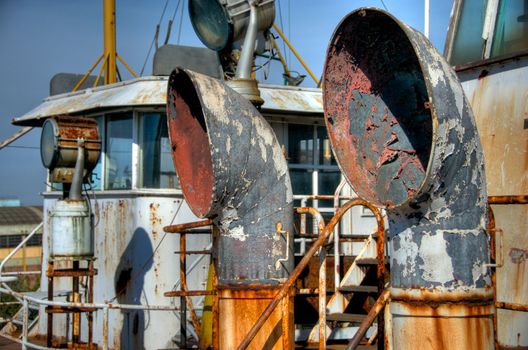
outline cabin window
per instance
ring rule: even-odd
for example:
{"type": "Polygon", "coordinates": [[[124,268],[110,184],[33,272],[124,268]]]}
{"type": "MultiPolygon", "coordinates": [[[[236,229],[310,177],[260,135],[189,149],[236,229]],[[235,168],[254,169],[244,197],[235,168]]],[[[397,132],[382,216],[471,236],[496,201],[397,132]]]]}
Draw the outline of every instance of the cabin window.
{"type": "Polygon", "coordinates": [[[521,51],[528,49],[528,0],[500,0],[492,45],[491,56],[494,57],[521,51]]]}
{"type": "MultiPolygon", "coordinates": [[[[333,194],[341,179],[341,173],[333,156],[325,127],[312,124],[295,124],[293,123],[285,124],[273,122],[271,124],[278,137],[280,143],[285,147],[290,171],[290,176],[292,183],[292,188],[294,195],[329,195],[333,194]]],[[[319,201],[319,205],[326,205],[328,202],[330,207],[332,206],[331,201],[319,201]]]]}
{"type": "Polygon", "coordinates": [[[142,114],[140,121],[140,136],[139,134],[141,166],[139,171],[140,177],[140,186],[144,188],[180,188],[178,180],[173,163],[168,135],[167,122],[165,113],[152,112],[142,114]]]}
{"type": "Polygon", "coordinates": [[[124,189],[131,189],[132,185],[132,155],[133,133],[132,112],[125,113],[111,114],[107,116],[107,123],[105,143],[106,147],[105,172],[105,189],[109,190],[124,189]]]}
{"type": "Polygon", "coordinates": [[[458,22],[456,25],[450,58],[450,63],[454,65],[462,64],[481,60],[483,56],[485,42],[482,36],[487,4],[487,0],[464,0],[461,5],[458,22]]]}

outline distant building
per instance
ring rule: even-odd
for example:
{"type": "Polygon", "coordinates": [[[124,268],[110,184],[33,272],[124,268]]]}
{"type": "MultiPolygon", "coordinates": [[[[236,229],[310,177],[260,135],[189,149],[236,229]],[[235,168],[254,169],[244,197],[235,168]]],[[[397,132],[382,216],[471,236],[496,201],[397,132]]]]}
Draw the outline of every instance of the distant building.
{"type": "MultiPolygon", "coordinates": [[[[0,206],[0,260],[5,258],[13,248],[17,246],[24,238],[27,235],[32,232],[35,228],[43,219],[43,211],[42,206],[0,206]]],[[[40,269],[42,250],[42,229],[37,234],[30,239],[25,248],[21,250],[5,265],[11,269],[24,269],[30,266],[36,266],[40,269]]]]}
{"type": "Polygon", "coordinates": [[[21,204],[20,199],[16,198],[0,198],[0,207],[19,207],[21,204]]]}

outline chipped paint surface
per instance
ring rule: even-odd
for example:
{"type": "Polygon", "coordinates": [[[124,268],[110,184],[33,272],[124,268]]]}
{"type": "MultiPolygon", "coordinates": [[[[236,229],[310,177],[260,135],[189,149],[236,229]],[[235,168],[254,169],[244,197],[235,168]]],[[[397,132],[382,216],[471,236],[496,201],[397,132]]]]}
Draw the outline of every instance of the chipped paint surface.
{"type": "Polygon", "coordinates": [[[292,237],[277,239],[276,224],[281,222],[285,231],[292,232],[292,190],[286,161],[272,128],[247,100],[218,80],[179,68],[170,76],[167,108],[170,138],[176,145],[173,152],[176,168],[184,194],[194,212],[198,215],[212,219],[220,232],[217,253],[219,283],[225,284],[278,283],[284,280],[293,268],[292,237]],[[199,124],[202,135],[199,143],[185,130],[199,124]],[[210,162],[211,167],[202,171],[195,166],[203,161],[210,162]],[[206,186],[200,180],[202,175],[213,179],[212,184],[206,186]],[[289,256],[279,270],[275,269],[275,262],[289,256]],[[178,151],[178,144],[187,144],[188,151],[178,151]],[[179,174],[193,174],[198,180],[183,176],[179,174]],[[194,198],[207,198],[204,202],[195,201],[194,198]],[[187,118],[181,118],[181,113],[187,113],[187,118]],[[197,148],[200,152],[190,151],[197,148]],[[181,157],[189,158],[182,161],[181,157]]]}
{"type": "Polygon", "coordinates": [[[363,9],[354,12],[340,24],[329,47],[325,70],[324,98],[326,123],[339,164],[351,184],[362,196],[388,209],[390,227],[392,238],[392,284],[398,287],[482,288],[491,283],[488,274],[477,273],[473,265],[489,262],[485,224],[486,187],[484,180],[483,158],[472,113],[455,74],[442,57],[421,34],[401,24],[381,11],[363,9]],[[420,166],[414,160],[402,156],[401,151],[411,149],[420,166]],[[395,152],[395,145],[403,142],[407,145],[395,152]],[[385,171],[387,166],[394,168],[392,172],[385,171]],[[364,33],[361,37],[353,34],[359,32],[364,33]],[[410,99],[409,91],[415,91],[410,99]]]}
{"type": "Polygon", "coordinates": [[[432,140],[432,126],[431,115],[428,105],[428,96],[418,60],[413,53],[413,48],[401,30],[397,30],[397,24],[393,22],[368,23],[368,31],[364,27],[368,20],[362,21],[348,21],[337,29],[327,55],[324,79],[324,100],[326,121],[339,164],[356,192],[370,201],[388,207],[402,204],[415,195],[423,182],[429,157],[429,151],[432,140]],[[369,50],[364,50],[368,43],[369,50]],[[354,35],[360,31],[362,35],[354,35]]]}

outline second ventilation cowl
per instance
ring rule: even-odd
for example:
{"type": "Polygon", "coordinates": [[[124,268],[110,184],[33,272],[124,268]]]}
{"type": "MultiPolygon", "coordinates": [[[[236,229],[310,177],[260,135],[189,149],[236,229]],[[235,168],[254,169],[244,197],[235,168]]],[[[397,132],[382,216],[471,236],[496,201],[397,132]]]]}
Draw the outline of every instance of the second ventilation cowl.
{"type": "Polygon", "coordinates": [[[251,283],[274,284],[285,280],[293,268],[293,244],[292,229],[293,197],[287,164],[279,144],[271,127],[250,102],[218,80],[183,69],[176,69],[169,78],[167,108],[169,132],[175,165],[186,201],[197,216],[211,218],[220,231],[217,250],[218,272],[219,283],[230,284],[247,284],[251,283]]]}

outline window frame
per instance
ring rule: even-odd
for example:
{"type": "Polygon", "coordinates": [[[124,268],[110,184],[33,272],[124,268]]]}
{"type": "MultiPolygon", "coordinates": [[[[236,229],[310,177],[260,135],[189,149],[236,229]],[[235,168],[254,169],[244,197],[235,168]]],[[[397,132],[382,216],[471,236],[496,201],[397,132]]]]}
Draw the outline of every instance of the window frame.
{"type": "MultiPolygon", "coordinates": [[[[287,158],[288,166],[288,170],[306,170],[307,172],[311,171],[311,177],[312,193],[302,194],[294,194],[294,199],[299,200],[306,197],[320,195],[319,182],[320,172],[326,170],[333,170],[339,172],[341,181],[343,180],[343,175],[337,163],[334,165],[328,165],[320,164],[319,159],[319,150],[322,145],[317,142],[318,136],[318,127],[326,128],[319,118],[318,120],[303,118],[294,118],[290,117],[286,119],[271,118],[265,117],[270,123],[275,132],[277,132],[276,128],[272,126],[275,124],[282,124],[281,138],[279,136],[279,143],[286,149],[287,155],[289,150],[289,145],[288,128],[293,125],[297,125],[312,126],[313,153],[312,164],[292,163],[287,158]]],[[[311,206],[318,209],[322,213],[333,212],[333,206],[319,206],[319,200],[313,200],[311,206]]],[[[331,156],[335,158],[333,152],[331,156]]]]}
{"type": "MultiPolygon", "coordinates": [[[[513,58],[528,55],[528,49],[516,51],[511,53],[491,57],[495,36],[495,32],[500,4],[500,0],[488,0],[486,10],[484,23],[482,31],[482,37],[484,40],[484,44],[482,48],[482,54],[480,59],[475,61],[470,61],[454,65],[458,70],[499,62],[513,58]]],[[[460,20],[461,9],[463,5],[464,1],[471,1],[469,0],[453,0],[452,16],[450,20],[444,48],[444,55],[449,62],[451,62],[453,50],[460,20]]]]}

